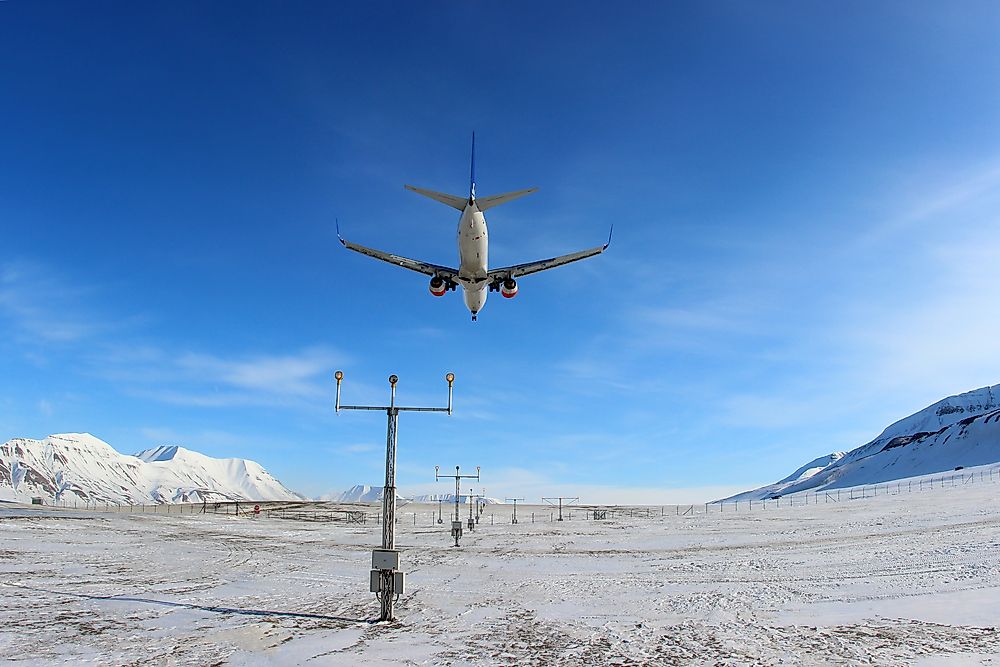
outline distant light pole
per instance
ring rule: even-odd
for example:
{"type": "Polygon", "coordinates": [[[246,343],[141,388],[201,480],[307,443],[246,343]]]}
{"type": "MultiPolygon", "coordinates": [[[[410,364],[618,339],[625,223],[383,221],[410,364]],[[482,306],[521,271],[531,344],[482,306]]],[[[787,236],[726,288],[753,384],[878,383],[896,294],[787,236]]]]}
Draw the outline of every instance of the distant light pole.
{"type": "Polygon", "coordinates": [[[557,521],[563,521],[562,506],[563,508],[563,501],[566,501],[566,504],[570,504],[579,501],[579,497],[546,497],[542,499],[549,504],[556,504],[551,501],[558,501],[558,505],[559,511],[557,521]]]}
{"type": "Polygon", "coordinates": [[[523,502],[524,498],[506,498],[506,501],[510,502],[511,500],[513,503],[513,509],[512,524],[517,524],[518,522],[516,510],[518,500],[523,502]]]}
{"type": "Polygon", "coordinates": [[[339,369],[334,375],[336,382],[336,411],[349,410],[386,411],[388,417],[385,480],[383,491],[382,538],[382,547],[372,551],[372,569],[370,579],[370,591],[378,593],[381,607],[380,621],[393,621],[393,599],[405,592],[405,573],[399,570],[399,551],[395,549],[395,538],[394,534],[396,501],[396,460],[398,415],[401,411],[424,412],[445,412],[451,416],[454,374],[450,372],[445,376],[448,386],[448,404],[446,408],[428,407],[399,407],[395,405],[395,394],[398,377],[394,374],[389,376],[390,390],[390,404],[386,406],[362,406],[354,405],[344,406],[340,405],[341,385],[344,375],[339,369]]]}
{"type": "Polygon", "coordinates": [[[481,505],[480,501],[484,496],[474,494],[474,489],[470,487],[469,502],[469,515],[468,526],[469,530],[474,530],[479,521],[481,505]]]}
{"type": "Polygon", "coordinates": [[[478,465],[476,475],[464,475],[460,474],[460,467],[456,465],[456,473],[453,475],[442,475],[439,471],[439,466],[435,466],[435,479],[439,480],[443,478],[454,478],[456,486],[454,498],[455,512],[453,517],[451,534],[455,541],[454,546],[459,547],[459,539],[462,534],[462,524],[459,513],[460,495],[460,485],[461,479],[466,478],[480,480],[480,468],[478,465]]]}

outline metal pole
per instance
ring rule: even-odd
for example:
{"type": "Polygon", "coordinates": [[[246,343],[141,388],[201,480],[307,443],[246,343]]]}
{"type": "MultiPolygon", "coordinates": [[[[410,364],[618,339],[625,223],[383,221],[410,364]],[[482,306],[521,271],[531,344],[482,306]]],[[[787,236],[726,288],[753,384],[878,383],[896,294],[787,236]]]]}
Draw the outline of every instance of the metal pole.
{"type": "Polygon", "coordinates": [[[517,507],[517,502],[520,500],[525,500],[522,498],[507,498],[506,501],[512,501],[513,505],[512,524],[518,524],[517,513],[516,509],[517,507]]]}
{"type": "Polygon", "coordinates": [[[563,500],[567,500],[569,504],[579,501],[579,497],[543,497],[543,501],[552,504],[551,501],[554,500],[558,500],[558,521],[563,521],[562,508],[563,504],[563,500]]]}
{"type": "Polygon", "coordinates": [[[394,374],[389,377],[390,389],[390,406],[341,406],[341,383],[345,374],[338,370],[334,375],[337,384],[335,408],[338,413],[342,410],[360,410],[387,411],[386,471],[383,492],[383,509],[381,517],[382,531],[382,550],[375,550],[372,555],[371,590],[378,593],[381,608],[380,621],[393,621],[393,599],[402,593],[402,583],[404,574],[398,570],[398,553],[395,549],[396,495],[396,464],[398,416],[400,411],[452,413],[453,373],[448,373],[445,378],[449,388],[448,406],[444,408],[424,407],[396,407],[395,402],[395,393],[398,377],[394,374]]]}
{"type": "MultiPolygon", "coordinates": [[[[440,466],[435,466],[435,480],[439,480],[444,477],[450,477],[455,479],[454,510],[454,517],[452,520],[452,535],[455,540],[454,546],[459,546],[459,540],[461,535],[460,500],[461,493],[460,488],[461,479],[466,478],[480,480],[480,469],[477,465],[477,473],[474,475],[462,475],[460,472],[460,466],[456,466],[456,473],[453,475],[440,475],[440,466]]],[[[469,529],[471,530],[474,524],[472,516],[472,508],[473,494],[470,489],[469,503],[470,501],[470,512],[469,529]]]]}
{"type": "MultiPolygon", "coordinates": [[[[395,550],[395,538],[394,534],[396,501],[395,472],[396,460],[398,413],[395,407],[395,395],[397,376],[392,374],[389,381],[391,386],[390,399],[390,405],[387,409],[387,415],[388,421],[387,432],[386,468],[383,496],[383,522],[382,549],[387,550],[395,550]]],[[[393,572],[389,570],[380,570],[381,586],[379,594],[381,611],[380,620],[385,621],[393,620],[393,572]]]]}

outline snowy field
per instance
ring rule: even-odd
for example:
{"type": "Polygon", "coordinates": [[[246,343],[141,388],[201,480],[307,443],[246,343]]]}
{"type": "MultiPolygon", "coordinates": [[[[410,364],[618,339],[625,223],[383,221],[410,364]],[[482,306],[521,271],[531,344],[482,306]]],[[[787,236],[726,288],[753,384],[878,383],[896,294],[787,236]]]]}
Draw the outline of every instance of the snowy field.
{"type": "Polygon", "coordinates": [[[379,604],[367,590],[370,549],[379,541],[380,527],[220,515],[110,513],[0,506],[0,663],[22,665],[635,665],[716,664],[727,665],[1000,665],[1000,484],[982,484],[835,503],[741,512],[587,521],[529,522],[530,507],[519,508],[520,524],[499,523],[509,508],[496,508],[496,526],[486,521],[454,549],[445,526],[409,523],[409,507],[403,508],[398,538],[409,590],[397,606],[397,624],[371,623],[379,604]]]}

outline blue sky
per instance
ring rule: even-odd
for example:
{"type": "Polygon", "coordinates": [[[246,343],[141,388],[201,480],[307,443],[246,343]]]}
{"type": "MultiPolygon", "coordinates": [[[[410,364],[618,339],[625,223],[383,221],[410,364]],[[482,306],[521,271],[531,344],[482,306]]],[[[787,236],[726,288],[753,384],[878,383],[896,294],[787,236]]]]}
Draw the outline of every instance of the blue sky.
{"type": "Polygon", "coordinates": [[[127,453],[161,444],[180,444],[214,456],[253,457],[291,487],[312,495],[382,480],[385,420],[374,414],[332,414],[332,370],[346,371],[345,400],[381,403],[387,398],[387,375],[398,373],[400,402],[420,404],[444,399],[446,371],[456,372],[455,416],[405,415],[400,422],[399,486],[412,491],[448,490],[433,481],[433,466],[480,466],[490,495],[570,495],[601,502],[702,500],[780,478],[813,456],[859,446],[892,422],[946,395],[1000,382],[995,298],[1000,240],[1000,8],[994,3],[869,2],[629,3],[609,14],[608,4],[468,3],[32,3],[0,2],[0,439],[89,431],[127,453]],[[456,293],[435,300],[422,277],[345,251],[336,241],[334,218],[351,240],[434,262],[454,265],[457,212],[403,190],[404,182],[462,195],[467,187],[469,135],[476,130],[480,196],[535,185],[540,192],[489,212],[492,264],[515,263],[598,245],[614,222],[615,243],[602,257],[523,279],[514,301],[492,298],[474,325],[456,293]]]}

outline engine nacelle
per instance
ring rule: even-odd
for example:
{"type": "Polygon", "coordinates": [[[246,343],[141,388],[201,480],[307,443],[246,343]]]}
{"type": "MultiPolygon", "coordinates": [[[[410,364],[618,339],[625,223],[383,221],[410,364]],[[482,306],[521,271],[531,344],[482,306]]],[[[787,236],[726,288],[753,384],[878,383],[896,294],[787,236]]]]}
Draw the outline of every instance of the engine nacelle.
{"type": "Polygon", "coordinates": [[[448,288],[447,282],[438,276],[434,276],[430,281],[429,290],[433,296],[438,297],[444,296],[448,288]]]}
{"type": "Polygon", "coordinates": [[[501,286],[501,293],[504,298],[513,298],[518,293],[518,287],[516,281],[513,279],[506,279],[501,286]]]}

